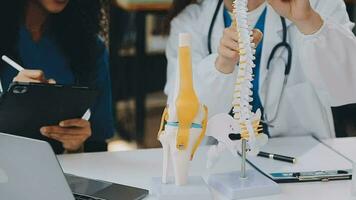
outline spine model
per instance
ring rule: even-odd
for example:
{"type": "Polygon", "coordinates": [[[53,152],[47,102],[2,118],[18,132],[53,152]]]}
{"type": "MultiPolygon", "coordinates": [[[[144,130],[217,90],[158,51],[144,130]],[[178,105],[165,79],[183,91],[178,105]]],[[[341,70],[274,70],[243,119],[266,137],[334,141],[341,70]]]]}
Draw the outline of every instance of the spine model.
{"type": "Polygon", "coordinates": [[[235,87],[233,105],[233,109],[234,119],[239,123],[241,130],[241,138],[247,140],[250,147],[248,148],[253,148],[256,138],[260,133],[262,131],[262,127],[260,125],[260,119],[261,115],[259,110],[255,113],[252,112],[252,107],[250,104],[253,100],[252,96],[254,91],[252,91],[253,85],[252,83],[253,79],[253,69],[255,66],[254,62],[255,46],[256,46],[252,41],[252,31],[248,24],[247,8],[247,4],[248,0],[235,0],[233,4],[233,12],[234,18],[233,20],[236,26],[239,39],[239,52],[240,56],[239,65],[235,87]]]}
{"type": "MultiPolygon", "coordinates": [[[[260,123],[261,119],[261,111],[258,109],[255,114],[250,103],[253,101],[253,83],[253,69],[255,66],[254,62],[255,46],[256,46],[252,41],[252,30],[249,28],[247,16],[247,4],[248,0],[235,0],[233,4],[233,23],[237,30],[239,46],[238,50],[240,55],[239,65],[233,98],[233,117],[226,113],[221,113],[209,118],[207,129],[207,135],[215,138],[219,144],[211,146],[208,152],[208,158],[207,167],[211,168],[217,160],[220,154],[226,149],[228,149],[235,154],[241,148],[243,160],[244,162],[247,151],[253,155],[257,155],[259,148],[266,144],[268,140],[267,135],[263,134],[263,129],[260,123]]],[[[245,177],[244,172],[242,176],[245,177]]]]}

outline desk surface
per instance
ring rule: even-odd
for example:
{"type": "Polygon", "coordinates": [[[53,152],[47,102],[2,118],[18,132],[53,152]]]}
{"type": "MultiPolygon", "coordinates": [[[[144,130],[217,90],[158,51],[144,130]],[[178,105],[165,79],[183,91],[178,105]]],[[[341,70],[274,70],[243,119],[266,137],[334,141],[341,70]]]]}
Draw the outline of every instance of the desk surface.
{"type": "MultiPolygon", "coordinates": [[[[157,177],[161,176],[162,166],[162,153],[161,149],[149,149],[147,150],[140,150],[123,152],[107,153],[95,153],[87,154],[65,155],[59,156],[59,160],[63,168],[64,172],[91,178],[105,180],[118,183],[139,187],[150,189],[150,182],[152,177],[157,177]]],[[[249,199],[252,200],[301,200],[313,200],[317,197],[317,199],[330,200],[336,199],[345,200],[352,199],[351,194],[351,181],[335,181],[324,183],[320,182],[306,183],[281,184],[282,193],[278,195],[249,199]]],[[[198,151],[195,158],[191,166],[190,174],[202,176],[206,178],[209,173],[229,172],[239,169],[240,158],[232,156],[228,151],[223,155],[213,170],[209,171],[205,170],[206,152],[208,147],[201,147],[198,151]]],[[[356,158],[356,138],[348,138],[346,139],[338,139],[326,140],[325,142],[350,158],[356,158]]],[[[216,193],[215,199],[225,199],[216,193]]],[[[154,196],[150,196],[146,199],[155,199],[154,196]]]]}

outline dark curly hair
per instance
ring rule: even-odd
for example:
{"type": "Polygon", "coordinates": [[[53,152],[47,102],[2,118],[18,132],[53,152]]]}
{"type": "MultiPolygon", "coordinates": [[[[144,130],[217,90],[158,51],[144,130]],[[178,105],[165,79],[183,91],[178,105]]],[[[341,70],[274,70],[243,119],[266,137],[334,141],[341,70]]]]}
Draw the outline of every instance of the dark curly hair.
{"type": "MultiPolygon", "coordinates": [[[[104,50],[98,44],[98,34],[100,27],[99,23],[100,17],[100,2],[97,0],[70,0],[64,10],[57,14],[50,14],[47,21],[48,23],[46,28],[54,37],[54,38],[64,53],[70,61],[70,65],[75,76],[78,85],[91,85],[96,74],[96,56],[104,50]]],[[[20,62],[17,49],[16,49],[20,27],[23,23],[25,14],[25,8],[28,0],[3,0],[0,9],[0,23],[3,27],[0,33],[0,55],[6,54],[11,56],[20,62]]]]}

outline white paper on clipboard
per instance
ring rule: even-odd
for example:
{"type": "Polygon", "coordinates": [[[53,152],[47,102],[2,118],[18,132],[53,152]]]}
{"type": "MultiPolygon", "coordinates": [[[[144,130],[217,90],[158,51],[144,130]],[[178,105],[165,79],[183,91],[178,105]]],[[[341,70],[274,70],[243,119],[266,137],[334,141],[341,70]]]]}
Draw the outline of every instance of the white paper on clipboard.
{"type": "Polygon", "coordinates": [[[0,79],[0,93],[4,92],[3,91],[3,89],[2,84],[0,79]]]}
{"type": "Polygon", "coordinates": [[[91,116],[91,111],[89,108],[84,114],[82,117],[82,119],[89,121],[89,120],[91,116]]]}
{"type": "Polygon", "coordinates": [[[294,157],[298,160],[295,164],[284,162],[279,161],[261,157],[252,156],[248,156],[248,159],[253,165],[266,174],[277,173],[288,173],[307,172],[318,171],[341,170],[347,170],[352,169],[352,163],[347,159],[343,156],[324,144],[320,142],[316,139],[310,136],[303,137],[299,137],[277,138],[270,139],[267,145],[261,148],[261,150],[270,153],[279,154],[294,157]]]}

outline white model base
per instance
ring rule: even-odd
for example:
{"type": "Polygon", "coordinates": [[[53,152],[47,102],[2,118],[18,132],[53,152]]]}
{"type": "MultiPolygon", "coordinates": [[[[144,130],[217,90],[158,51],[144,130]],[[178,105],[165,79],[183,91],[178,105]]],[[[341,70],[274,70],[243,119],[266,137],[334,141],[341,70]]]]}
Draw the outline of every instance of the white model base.
{"type": "Polygon", "coordinates": [[[277,183],[276,183],[256,170],[247,170],[247,179],[242,179],[240,176],[240,171],[220,174],[214,174],[209,176],[208,180],[208,184],[214,189],[218,192],[222,194],[230,199],[238,199],[254,197],[271,195],[280,193],[280,189],[277,183]]]}
{"type": "Polygon", "coordinates": [[[174,184],[173,177],[169,177],[169,181],[166,185],[162,183],[162,179],[161,177],[152,179],[152,191],[154,195],[156,195],[157,199],[162,200],[181,200],[185,199],[204,200],[212,200],[212,196],[208,186],[205,182],[202,177],[199,177],[195,176],[193,177],[189,177],[188,180],[188,184],[183,186],[177,186],[174,184]]]}

